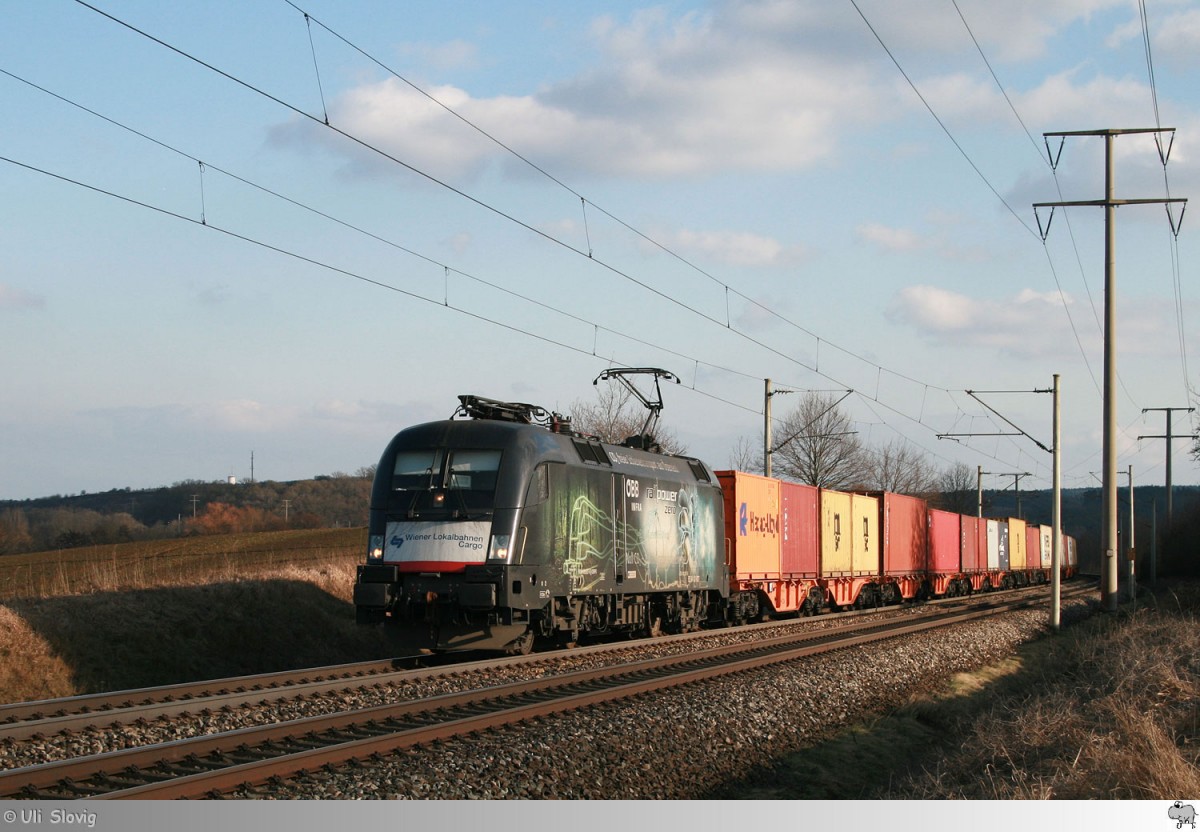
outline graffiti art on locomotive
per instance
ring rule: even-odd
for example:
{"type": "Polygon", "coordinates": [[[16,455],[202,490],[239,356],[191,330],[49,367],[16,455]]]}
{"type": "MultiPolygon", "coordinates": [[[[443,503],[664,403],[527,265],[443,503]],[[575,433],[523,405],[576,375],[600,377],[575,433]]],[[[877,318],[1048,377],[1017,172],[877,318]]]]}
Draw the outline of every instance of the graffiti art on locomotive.
{"type": "Polygon", "coordinates": [[[569,420],[531,405],[460,395],[460,405],[451,419],[414,426],[396,435],[381,457],[372,489],[367,563],[359,568],[353,596],[360,623],[385,622],[402,645],[439,650],[485,649],[527,653],[536,637],[570,643],[593,634],[680,632],[720,623],[730,585],[722,547],[723,509],[721,492],[714,473],[700,460],[607,443],[571,431],[569,420]]]}

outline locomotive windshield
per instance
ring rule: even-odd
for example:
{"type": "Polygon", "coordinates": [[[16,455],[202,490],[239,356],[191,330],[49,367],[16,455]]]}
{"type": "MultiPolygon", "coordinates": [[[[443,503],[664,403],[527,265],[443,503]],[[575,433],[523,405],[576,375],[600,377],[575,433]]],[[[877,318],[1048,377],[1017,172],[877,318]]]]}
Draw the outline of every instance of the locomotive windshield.
{"type": "Polygon", "coordinates": [[[416,451],[402,451],[397,454],[392,479],[392,491],[431,489],[437,485],[436,479],[441,471],[444,451],[440,448],[416,451]]]}
{"type": "Polygon", "coordinates": [[[391,508],[425,516],[453,516],[466,512],[488,511],[493,508],[501,450],[431,448],[399,451],[396,456],[392,475],[391,490],[393,497],[391,508]]]}

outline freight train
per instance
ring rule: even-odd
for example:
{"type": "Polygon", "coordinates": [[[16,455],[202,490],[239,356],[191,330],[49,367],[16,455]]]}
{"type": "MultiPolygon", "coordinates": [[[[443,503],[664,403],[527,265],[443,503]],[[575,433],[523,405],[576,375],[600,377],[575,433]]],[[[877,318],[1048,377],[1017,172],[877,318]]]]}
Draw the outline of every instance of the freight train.
{"type": "MultiPolygon", "coordinates": [[[[359,566],[353,594],[359,623],[387,625],[400,645],[437,651],[484,649],[526,654],[537,640],[567,644],[607,634],[654,635],[759,621],[765,617],[872,606],[1048,581],[1050,574],[1050,530],[1015,519],[987,520],[937,511],[918,498],[888,493],[842,493],[734,471],[715,471],[699,459],[661,453],[644,433],[618,446],[574,431],[568,418],[532,405],[464,395],[451,419],[414,426],[396,434],[382,455],[372,487],[366,562],[359,566]]],[[[1074,540],[1064,537],[1064,574],[1071,575],[1076,561],[1074,540]]]]}

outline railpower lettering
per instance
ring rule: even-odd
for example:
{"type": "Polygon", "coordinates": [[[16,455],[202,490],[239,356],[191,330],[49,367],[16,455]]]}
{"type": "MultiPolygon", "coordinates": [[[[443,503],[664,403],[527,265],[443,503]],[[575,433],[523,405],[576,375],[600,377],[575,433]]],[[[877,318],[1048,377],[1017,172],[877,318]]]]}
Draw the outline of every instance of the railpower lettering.
{"type": "Polygon", "coordinates": [[[662,509],[665,514],[676,514],[675,506],[679,503],[679,490],[672,491],[660,488],[656,483],[648,483],[643,486],[642,482],[633,478],[628,478],[625,483],[625,493],[628,503],[630,512],[641,512],[645,509],[642,500],[652,500],[669,504],[662,509]]]}

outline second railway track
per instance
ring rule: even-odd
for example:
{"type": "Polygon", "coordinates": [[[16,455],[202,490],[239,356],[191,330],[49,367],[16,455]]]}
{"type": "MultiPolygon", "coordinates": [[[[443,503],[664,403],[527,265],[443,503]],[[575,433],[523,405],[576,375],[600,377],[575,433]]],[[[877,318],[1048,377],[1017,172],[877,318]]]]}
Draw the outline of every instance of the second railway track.
{"type": "Polygon", "coordinates": [[[993,605],[991,610],[936,613],[898,624],[895,620],[862,623],[838,629],[778,636],[765,641],[700,650],[686,656],[646,659],[619,666],[589,669],[462,692],[301,719],[0,772],[0,795],[36,797],[199,797],[320,768],[380,757],[410,747],[653,691],[874,640],[888,638],[995,612],[1010,605],[993,605]]]}

